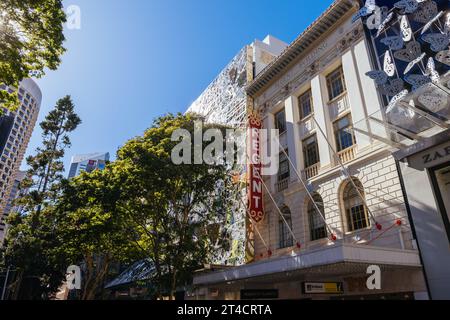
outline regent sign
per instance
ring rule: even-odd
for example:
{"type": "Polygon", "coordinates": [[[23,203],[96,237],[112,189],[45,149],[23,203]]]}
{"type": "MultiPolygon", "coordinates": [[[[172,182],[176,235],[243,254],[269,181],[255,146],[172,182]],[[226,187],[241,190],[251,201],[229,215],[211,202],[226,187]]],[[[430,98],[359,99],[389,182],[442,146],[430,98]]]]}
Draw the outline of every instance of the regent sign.
{"type": "Polygon", "coordinates": [[[263,189],[262,172],[261,149],[261,137],[262,123],[260,117],[255,114],[250,114],[248,118],[249,125],[248,128],[248,146],[249,150],[248,177],[248,193],[249,211],[251,219],[258,223],[264,218],[263,203],[263,189]]]}

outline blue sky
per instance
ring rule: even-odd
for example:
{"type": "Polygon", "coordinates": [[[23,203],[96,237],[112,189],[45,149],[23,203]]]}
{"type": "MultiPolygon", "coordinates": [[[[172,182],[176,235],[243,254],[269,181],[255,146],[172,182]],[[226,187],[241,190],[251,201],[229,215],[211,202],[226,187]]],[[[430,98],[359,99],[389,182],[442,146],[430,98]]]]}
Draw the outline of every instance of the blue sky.
{"type": "MultiPolygon", "coordinates": [[[[262,40],[267,34],[271,34],[286,42],[290,43],[331,4],[332,0],[307,1],[299,0],[270,1],[266,0],[120,0],[64,0],[65,6],[78,5],[81,10],[81,30],[66,30],[66,41],[65,46],[68,50],[62,58],[63,62],[58,70],[49,72],[45,77],[37,81],[43,93],[43,99],[39,119],[39,123],[60,97],[70,93],[83,123],[71,136],[73,145],[65,157],[66,171],[73,154],[107,151],[114,157],[117,149],[129,139],[143,133],[151,124],[154,118],[168,112],[184,112],[242,47],[256,39],[262,40]]],[[[40,129],[37,125],[26,154],[33,153],[42,138],[40,129]]]]}

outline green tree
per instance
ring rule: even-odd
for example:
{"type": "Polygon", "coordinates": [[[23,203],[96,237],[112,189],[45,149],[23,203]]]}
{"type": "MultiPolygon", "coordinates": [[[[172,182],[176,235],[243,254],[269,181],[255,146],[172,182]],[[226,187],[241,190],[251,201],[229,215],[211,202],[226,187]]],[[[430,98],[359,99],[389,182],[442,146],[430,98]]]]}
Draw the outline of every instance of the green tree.
{"type": "MultiPolygon", "coordinates": [[[[219,235],[220,227],[225,221],[228,196],[227,192],[230,181],[229,169],[225,165],[199,164],[185,164],[177,165],[172,161],[171,154],[178,141],[172,141],[171,137],[175,130],[185,129],[194,137],[194,122],[202,119],[192,115],[167,115],[156,120],[154,124],[143,136],[131,140],[118,151],[118,160],[115,165],[122,168],[128,179],[123,185],[125,198],[134,200],[125,203],[124,210],[137,235],[135,242],[143,254],[143,258],[149,258],[154,264],[157,271],[155,281],[158,285],[158,294],[169,294],[172,298],[177,288],[189,282],[193,271],[211,261],[212,257],[219,252],[222,247],[227,245],[226,235],[219,235]]],[[[193,156],[195,151],[192,144],[190,152],[193,156]]],[[[204,126],[203,132],[213,126],[204,126]]],[[[225,128],[215,126],[220,129],[224,132],[225,128]]]]}
{"type": "Polygon", "coordinates": [[[64,273],[58,267],[60,257],[51,255],[53,248],[58,246],[58,239],[54,238],[55,225],[53,220],[47,217],[53,212],[53,205],[59,193],[64,167],[61,159],[64,155],[65,149],[71,146],[68,134],[76,129],[81,122],[74,110],[74,106],[70,97],[67,96],[59,100],[40,125],[42,129],[42,147],[37,148],[37,153],[27,158],[29,169],[21,187],[31,190],[22,198],[18,199],[16,204],[23,208],[22,212],[12,214],[9,220],[10,227],[4,248],[5,264],[12,265],[20,271],[16,287],[20,287],[22,279],[32,277],[39,280],[40,286],[36,291],[36,296],[28,298],[38,298],[42,292],[53,292],[59,283],[64,273]]]}
{"type": "Polygon", "coordinates": [[[42,147],[37,148],[37,153],[33,156],[27,157],[27,162],[29,169],[27,173],[28,178],[24,180],[23,186],[31,190],[27,196],[20,200],[20,205],[24,206],[28,214],[32,214],[34,218],[38,221],[42,207],[54,200],[55,194],[58,190],[58,184],[63,178],[64,166],[62,160],[65,154],[65,150],[71,146],[69,135],[72,132],[80,125],[81,120],[75,112],[73,103],[70,96],[67,96],[57,101],[56,105],[53,110],[49,112],[44,121],[40,125],[42,132],[42,147]]]}
{"type": "MultiPolygon", "coordinates": [[[[64,51],[63,43],[65,39],[63,33],[63,26],[66,20],[66,16],[62,4],[62,0],[1,0],[0,5],[0,84],[17,88],[21,80],[25,78],[38,77],[43,76],[45,68],[55,70],[61,62],[60,58],[64,51]]],[[[0,89],[0,101],[5,107],[13,108],[18,106],[17,92],[11,94],[4,90],[0,89]]]]}
{"type": "Polygon", "coordinates": [[[107,280],[111,266],[116,263],[130,263],[138,258],[135,247],[131,245],[131,236],[130,227],[123,218],[118,207],[118,201],[121,196],[119,187],[120,183],[112,168],[108,166],[105,170],[82,174],[76,178],[64,182],[59,196],[50,216],[54,224],[54,235],[58,240],[58,244],[52,252],[52,256],[65,257],[61,260],[68,262],[67,266],[73,264],[83,264],[83,277],[81,295],[81,300],[92,300],[100,297],[107,280]]]}

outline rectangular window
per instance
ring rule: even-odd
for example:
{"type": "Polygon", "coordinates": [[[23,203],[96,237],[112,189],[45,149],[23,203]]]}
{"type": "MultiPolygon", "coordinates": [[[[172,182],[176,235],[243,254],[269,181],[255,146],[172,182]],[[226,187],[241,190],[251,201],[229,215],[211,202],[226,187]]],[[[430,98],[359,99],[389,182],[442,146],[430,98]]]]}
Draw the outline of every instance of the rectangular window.
{"type": "Polygon", "coordinates": [[[350,115],[348,115],[338,120],[334,124],[334,129],[336,140],[337,151],[339,152],[351,147],[356,143],[355,137],[353,132],[352,121],[350,115]]]}
{"type": "Polygon", "coordinates": [[[309,116],[313,112],[313,108],[312,95],[311,90],[308,90],[308,91],[301,95],[298,99],[300,111],[300,115],[301,119],[303,119],[309,116]]]}
{"type": "Polygon", "coordinates": [[[305,164],[305,168],[308,168],[320,162],[320,159],[318,145],[316,134],[307,139],[302,142],[303,146],[305,164]]]}
{"type": "MultiPolygon", "coordinates": [[[[281,181],[286,179],[290,177],[290,170],[289,161],[284,152],[281,152],[279,156],[279,166],[278,181],[281,181]]],[[[288,154],[288,150],[286,150],[287,155],[288,154]]]]}
{"type": "Polygon", "coordinates": [[[286,118],[285,111],[284,109],[276,114],[275,115],[275,128],[278,129],[280,134],[285,133],[287,129],[286,124],[286,118]]]}
{"type": "Polygon", "coordinates": [[[345,92],[346,88],[344,76],[342,66],[340,67],[329,74],[326,79],[327,80],[327,84],[329,96],[329,100],[333,100],[334,99],[345,92]]]}
{"type": "Polygon", "coordinates": [[[350,220],[350,225],[352,229],[349,231],[354,231],[366,228],[368,227],[368,219],[366,214],[364,205],[357,205],[359,206],[352,207],[347,213],[350,220]]]}
{"type": "MultiPolygon", "coordinates": [[[[280,238],[279,247],[280,249],[292,247],[293,245],[293,239],[291,234],[289,230],[284,221],[280,220],[279,222],[279,226],[280,238]]],[[[291,223],[291,221],[287,219],[287,223],[291,223]]]]}

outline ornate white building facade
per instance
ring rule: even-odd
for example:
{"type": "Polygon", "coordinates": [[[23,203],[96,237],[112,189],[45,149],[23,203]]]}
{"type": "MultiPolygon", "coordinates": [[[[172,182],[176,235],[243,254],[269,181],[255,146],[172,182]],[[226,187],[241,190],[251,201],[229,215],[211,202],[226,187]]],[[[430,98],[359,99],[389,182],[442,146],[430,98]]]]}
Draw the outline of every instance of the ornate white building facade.
{"type": "Polygon", "coordinates": [[[324,299],[384,298],[389,299],[427,299],[428,295],[421,259],[410,223],[401,182],[398,173],[398,164],[391,155],[392,144],[380,113],[381,100],[374,82],[364,75],[374,68],[361,21],[353,24],[352,19],[359,6],[351,0],[337,0],[247,87],[247,92],[253,103],[253,109],[261,115],[264,129],[278,129],[280,133],[279,174],[264,177],[265,218],[254,226],[255,262],[241,267],[197,274],[194,279],[197,298],[237,299],[241,298],[324,299]],[[381,288],[372,290],[367,285],[369,266],[377,266],[381,271],[381,288]]]}

